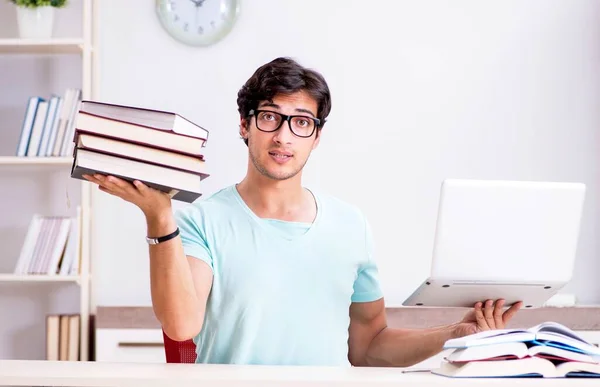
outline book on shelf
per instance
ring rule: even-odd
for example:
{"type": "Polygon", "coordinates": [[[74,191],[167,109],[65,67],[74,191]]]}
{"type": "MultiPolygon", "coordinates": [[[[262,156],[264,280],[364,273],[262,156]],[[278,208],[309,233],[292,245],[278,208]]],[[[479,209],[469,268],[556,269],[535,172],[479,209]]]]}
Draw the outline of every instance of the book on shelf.
{"type": "Polygon", "coordinates": [[[63,96],[55,95],[45,98],[38,96],[31,96],[28,101],[17,146],[16,155],[20,157],[65,157],[71,155],[73,148],[72,139],[74,131],[74,119],[81,97],[81,89],[68,88],[63,96]]]}
{"type": "Polygon", "coordinates": [[[443,349],[451,349],[450,353],[444,358],[439,368],[432,370],[432,373],[443,376],[458,378],[465,377],[479,378],[494,377],[544,377],[551,378],[574,377],[600,377],[600,348],[590,343],[565,326],[555,322],[546,322],[526,329],[504,329],[484,331],[471,335],[446,341],[443,349]]]}
{"type": "Polygon", "coordinates": [[[137,179],[148,186],[168,194],[175,200],[191,203],[202,195],[202,181],[209,176],[203,151],[206,145],[209,131],[175,113],[144,108],[84,100],[80,104],[75,120],[73,162],[71,173],[71,178],[84,179],[83,175],[101,174],[114,176],[132,182],[137,179]]]}
{"type": "Polygon", "coordinates": [[[79,314],[52,314],[46,316],[46,360],[59,361],[76,361],[80,360],[80,329],[81,319],[79,314]]]}
{"type": "Polygon", "coordinates": [[[56,216],[44,216],[40,214],[34,214],[30,222],[14,271],[15,275],[70,275],[78,275],[80,264],[80,246],[81,208],[78,206],[76,217],[56,216]]]}

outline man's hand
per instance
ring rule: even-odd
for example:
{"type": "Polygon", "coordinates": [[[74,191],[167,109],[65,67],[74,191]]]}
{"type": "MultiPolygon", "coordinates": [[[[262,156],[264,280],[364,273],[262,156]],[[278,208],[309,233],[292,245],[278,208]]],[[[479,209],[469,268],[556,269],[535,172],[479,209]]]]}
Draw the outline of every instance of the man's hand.
{"type": "Polygon", "coordinates": [[[96,174],[92,176],[86,175],[82,176],[87,180],[98,185],[100,190],[116,196],[137,206],[143,212],[147,219],[160,217],[163,214],[171,212],[171,198],[166,194],[147,186],[141,182],[135,180],[133,184],[125,180],[112,176],[107,176],[96,174]]]}
{"type": "Polygon", "coordinates": [[[455,326],[454,337],[461,337],[487,330],[504,329],[508,323],[522,306],[521,302],[516,303],[506,310],[503,310],[505,304],[504,300],[500,299],[495,302],[492,300],[487,300],[485,303],[479,302],[475,304],[474,309],[467,313],[463,319],[455,326]]]}

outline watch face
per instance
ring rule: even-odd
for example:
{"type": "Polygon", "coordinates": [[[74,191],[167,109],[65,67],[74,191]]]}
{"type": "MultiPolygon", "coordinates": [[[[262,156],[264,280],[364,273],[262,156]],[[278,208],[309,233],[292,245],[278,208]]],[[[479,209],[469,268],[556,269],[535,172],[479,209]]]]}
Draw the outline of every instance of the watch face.
{"type": "Polygon", "coordinates": [[[234,25],[239,9],[239,0],[156,0],[156,11],[163,28],[174,38],[183,43],[194,46],[207,46],[220,40],[228,34],[234,25]]]}

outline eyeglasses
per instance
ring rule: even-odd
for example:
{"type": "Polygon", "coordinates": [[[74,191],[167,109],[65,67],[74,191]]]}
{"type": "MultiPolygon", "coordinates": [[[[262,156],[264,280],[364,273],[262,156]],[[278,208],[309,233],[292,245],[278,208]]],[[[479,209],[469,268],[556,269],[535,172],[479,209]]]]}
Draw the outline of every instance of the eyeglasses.
{"type": "Polygon", "coordinates": [[[257,128],[264,132],[273,132],[278,130],[286,120],[290,129],[293,134],[299,137],[306,138],[312,136],[315,130],[320,124],[320,120],[313,117],[301,115],[285,115],[277,112],[265,110],[257,110],[251,109],[248,116],[255,116],[257,128]]]}

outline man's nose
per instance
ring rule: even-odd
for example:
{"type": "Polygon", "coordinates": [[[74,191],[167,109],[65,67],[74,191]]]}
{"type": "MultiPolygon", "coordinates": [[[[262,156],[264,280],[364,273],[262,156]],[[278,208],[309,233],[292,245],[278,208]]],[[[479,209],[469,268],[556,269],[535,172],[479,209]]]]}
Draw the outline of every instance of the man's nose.
{"type": "Polygon", "coordinates": [[[287,122],[283,122],[279,129],[275,132],[274,140],[278,143],[286,143],[284,144],[291,143],[291,142],[294,136],[294,135],[291,130],[290,121],[285,121],[287,122]]]}

